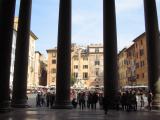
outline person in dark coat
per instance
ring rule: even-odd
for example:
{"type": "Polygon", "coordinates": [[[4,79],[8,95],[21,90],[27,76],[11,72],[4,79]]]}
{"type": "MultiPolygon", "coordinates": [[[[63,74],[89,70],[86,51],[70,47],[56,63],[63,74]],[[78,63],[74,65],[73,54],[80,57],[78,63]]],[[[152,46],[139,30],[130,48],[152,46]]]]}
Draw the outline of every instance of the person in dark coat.
{"type": "Polygon", "coordinates": [[[50,99],[51,95],[50,92],[47,92],[46,97],[47,107],[51,106],[50,105],[50,101],[51,97],[50,99]]]}
{"type": "Polygon", "coordinates": [[[98,96],[96,92],[94,93],[93,94],[93,109],[96,109],[96,105],[98,101],[98,96]]]}
{"type": "Polygon", "coordinates": [[[148,102],[148,109],[151,110],[152,110],[153,95],[152,92],[149,90],[147,98],[148,102]]]}
{"type": "Polygon", "coordinates": [[[73,98],[72,103],[73,107],[76,108],[77,106],[76,98],[73,98]]]}
{"type": "Polygon", "coordinates": [[[103,108],[106,115],[108,112],[109,105],[109,101],[107,97],[103,97],[103,108]]]}

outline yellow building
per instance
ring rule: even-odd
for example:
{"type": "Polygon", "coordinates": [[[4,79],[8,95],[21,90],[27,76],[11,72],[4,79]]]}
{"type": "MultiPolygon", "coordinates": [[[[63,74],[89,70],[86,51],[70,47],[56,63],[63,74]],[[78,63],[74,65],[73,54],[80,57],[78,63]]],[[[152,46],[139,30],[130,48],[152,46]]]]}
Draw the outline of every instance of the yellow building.
{"type": "MultiPolygon", "coordinates": [[[[103,84],[102,80],[103,78],[103,49],[102,45],[98,44],[90,45],[86,47],[82,46],[77,46],[76,44],[72,44],[71,63],[71,75],[76,81],[73,87],[80,88],[90,88],[91,86],[98,87],[103,84]]],[[[56,49],[51,49],[47,50],[48,56],[48,64],[47,62],[48,68],[47,81],[48,86],[52,86],[56,84],[56,63],[57,49],[55,48],[56,49]]]]}
{"type": "Polygon", "coordinates": [[[57,48],[53,48],[55,49],[48,49],[47,51],[48,55],[47,66],[47,86],[55,86],[56,84],[56,69],[57,55],[57,48]]]}
{"type": "MultiPolygon", "coordinates": [[[[99,87],[103,86],[103,45],[99,44],[93,44],[86,46],[88,47],[80,46],[75,45],[77,44],[72,44],[71,63],[71,76],[75,78],[76,82],[73,87],[80,88],[86,88],[99,87]]],[[[120,88],[124,88],[123,87],[128,85],[132,86],[137,85],[147,85],[148,83],[148,78],[147,57],[147,53],[146,42],[145,33],[144,33],[139,36],[133,40],[134,43],[129,47],[124,49],[118,53],[118,61],[119,84],[120,88]]],[[[56,83],[56,63],[57,49],[55,48],[56,49],[51,49],[47,50],[48,56],[48,74],[47,76],[48,86],[55,85],[56,83]]]]}
{"type": "Polygon", "coordinates": [[[42,55],[39,51],[35,51],[35,60],[34,75],[35,73],[34,78],[35,76],[34,81],[34,86],[37,87],[42,86],[46,86],[47,84],[47,63],[45,58],[43,54],[42,55]]]}
{"type": "Polygon", "coordinates": [[[87,53],[87,49],[85,47],[77,46],[74,44],[72,46],[71,62],[71,75],[76,81],[75,85],[74,86],[74,87],[79,88],[83,88],[87,87],[86,84],[86,80],[87,82],[89,78],[88,73],[88,54],[85,53],[87,53]]]}
{"type": "Polygon", "coordinates": [[[89,77],[88,86],[93,87],[99,87],[103,86],[103,45],[101,44],[92,44],[88,46],[88,50],[89,66],[89,77]]]}
{"type": "Polygon", "coordinates": [[[135,47],[135,51],[136,67],[136,84],[139,85],[148,85],[148,71],[147,56],[147,50],[146,41],[146,37],[145,33],[143,33],[134,40],[135,47]]]}
{"type": "Polygon", "coordinates": [[[122,88],[122,87],[127,85],[128,84],[127,69],[127,49],[125,48],[121,50],[118,55],[118,79],[119,87],[122,88]]]}
{"type": "Polygon", "coordinates": [[[119,74],[119,82],[121,87],[128,85],[131,86],[147,86],[148,84],[148,69],[147,58],[147,54],[146,37],[144,32],[143,34],[142,34],[133,40],[134,43],[129,47],[124,49],[118,54],[119,74]],[[126,71],[126,75],[125,77],[125,73],[126,71]]]}
{"type": "Polygon", "coordinates": [[[136,64],[135,55],[135,46],[133,43],[127,50],[127,79],[128,77],[127,85],[132,85],[130,86],[136,85],[137,81],[136,83],[136,66],[135,62],[136,64]]]}

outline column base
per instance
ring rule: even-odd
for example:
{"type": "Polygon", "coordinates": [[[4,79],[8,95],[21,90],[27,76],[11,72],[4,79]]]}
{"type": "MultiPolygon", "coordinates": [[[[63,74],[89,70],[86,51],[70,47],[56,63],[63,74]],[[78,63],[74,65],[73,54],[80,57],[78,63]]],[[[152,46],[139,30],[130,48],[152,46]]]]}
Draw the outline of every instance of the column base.
{"type": "Polygon", "coordinates": [[[10,101],[3,101],[5,102],[1,102],[0,105],[0,113],[3,113],[12,111],[11,107],[10,106],[10,101]]]}
{"type": "Polygon", "coordinates": [[[50,108],[53,109],[72,109],[73,107],[71,103],[72,102],[57,102],[50,108]]]}
{"type": "Polygon", "coordinates": [[[108,97],[105,98],[107,98],[106,101],[106,102],[108,109],[113,110],[117,109],[116,108],[116,99],[115,101],[116,98],[112,96],[108,97]]]}
{"type": "Polygon", "coordinates": [[[10,107],[6,108],[0,108],[0,113],[4,113],[13,111],[14,110],[10,107]]]}
{"type": "Polygon", "coordinates": [[[16,108],[28,108],[31,107],[27,104],[27,100],[13,100],[11,104],[11,107],[16,108]]]}
{"type": "Polygon", "coordinates": [[[152,109],[156,110],[160,110],[160,94],[156,94],[154,100],[153,98],[152,109]]]}

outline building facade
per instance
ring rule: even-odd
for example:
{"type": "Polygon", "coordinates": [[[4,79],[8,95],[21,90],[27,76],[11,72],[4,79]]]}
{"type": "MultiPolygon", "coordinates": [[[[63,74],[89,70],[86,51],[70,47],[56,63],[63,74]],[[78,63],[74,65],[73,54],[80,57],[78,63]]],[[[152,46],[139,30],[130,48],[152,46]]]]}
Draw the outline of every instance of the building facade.
{"type": "Polygon", "coordinates": [[[119,86],[121,88],[126,85],[128,84],[127,69],[127,49],[125,48],[121,50],[118,55],[118,72],[119,86]]]}
{"type": "Polygon", "coordinates": [[[135,48],[135,52],[136,68],[136,77],[137,75],[136,79],[137,83],[135,84],[139,85],[143,85],[147,86],[148,84],[148,70],[147,55],[147,50],[146,41],[146,37],[145,33],[143,33],[134,40],[135,48]]]}
{"type": "Polygon", "coordinates": [[[88,55],[89,60],[88,58],[89,62],[89,83],[88,85],[92,87],[101,87],[103,84],[103,45],[101,44],[92,44],[88,46],[88,53],[89,57],[88,55]]]}
{"type": "MultiPolygon", "coordinates": [[[[83,46],[79,46],[75,44],[72,44],[71,65],[71,75],[75,80],[76,81],[73,87],[78,88],[90,88],[103,87],[103,45],[101,44],[92,44],[85,47],[83,46]]],[[[133,40],[133,44],[127,48],[125,48],[118,53],[118,76],[119,88],[123,88],[125,86],[147,86],[148,84],[148,72],[147,55],[146,40],[145,33],[144,33],[139,36],[133,40]]],[[[47,50],[48,56],[48,60],[47,67],[48,65],[47,76],[47,85],[50,86],[55,86],[56,84],[56,64],[57,48],[53,48],[55,49],[51,49],[47,50]]]]}
{"type": "Polygon", "coordinates": [[[27,86],[30,87],[34,87],[34,83],[35,85],[34,80],[35,82],[34,78],[35,72],[34,74],[35,69],[34,65],[35,67],[35,41],[38,39],[32,31],[30,33],[30,38],[29,51],[28,66],[28,73],[27,86]]]}
{"type": "MultiPolygon", "coordinates": [[[[71,19],[72,15],[71,4],[71,0],[61,0],[59,9],[59,13],[60,17],[59,16],[58,39],[58,51],[57,73],[58,85],[57,83],[56,100],[55,105],[52,107],[60,109],[67,109],[72,108],[70,100],[70,87],[69,83],[70,77],[70,64],[66,64],[71,62],[70,56],[71,40],[71,19]],[[66,56],[64,56],[62,47],[66,49],[66,56]],[[63,61],[65,64],[63,67],[63,61]]],[[[104,59],[104,97],[108,97],[110,102],[110,106],[115,106],[115,98],[117,94],[117,49],[117,35],[116,26],[115,1],[111,0],[107,2],[104,2],[103,8],[103,14],[104,18],[103,29],[104,59]]],[[[149,70],[148,71],[149,83],[149,87],[153,95],[153,100],[152,109],[160,109],[160,83],[159,79],[160,75],[160,68],[159,70],[160,62],[160,56],[159,58],[160,51],[159,30],[156,4],[156,0],[144,0],[144,8],[145,26],[147,39],[148,63],[149,70]]],[[[0,27],[2,27],[0,37],[2,41],[1,44],[2,48],[1,53],[1,57],[2,61],[0,62],[1,66],[0,85],[0,110],[3,112],[7,112],[11,111],[10,107],[11,108],[9,96],[9,79],[10,73],[11,45],[12,29],[10,29],[13,23],[13,18],[15,10],[15,1],[11,1],[5,2],[7,0],[2,0],[2,6],[6,7],[1,7],[0,22],[4,24],[0,27]]],[[[20,75],[21,80],[16,81],[15,83],[18,87],[14,87],[13,93],[12,106],[17,107],[26,108],[27,102],[24,98],[26,98],[26,88],[24,88],[26,85],[26,77],[27,69],[24,69],[21,77],[20,75]]],[[[26,2],[21,2],[20,9],[20,17],[21,22],[25,21],[29,24],[22,24],[30,29],[31,14],[31,10],[32,2],[29,0],[26,2]]],[[[25,33],[20,35],[28,34],[30,31],[26,29],[20,29],[25,33]]],[[[24,66],[27,59],[28,61],[28,56],[29,55],[25,54],[25,59],[22,63],[24,66]]],[[[24,51],[19,50],[20,54],[18,55],[22,55],[24,51]]],[[[28,35],[26,38],[24,35],[24,39],[28,40],[28,35]]],[[[20,46],[28,48],[23,44],[20,46]]],[[[16,73],[17,76],[19,73],[16,73]]],[[[20,68],[17,69],[20,70],[20,68]]]]}
{"type": "Polygon", "coordinates": [[[34,75],[35,73],[34,78],[35,76],[34,81],[34,85],[36,88],[42,86],[46,86],[47,84],[47,65],[46,60],[43,54],[42,55],[39,51],[35,51],[35,60],[34,75]]]}
{"type": "MultiPolygon", "coordinates": [[[[81,89],[84,88],[82,89],[93,87],[99,87],[103,85],[103,46],[100,44],[93,44],[86,46],[88,47],[81,46],[75,45],[77,44],[72,44],[71,63],[71,76],[75,79],[75,83],[73,87],[81,89]]],[[[57,49],[55,48],[53,49],[49,49],[47,50],[48,56],[48,60],[47,67],[48,65],[47,78],[47,82],[48,86],[55,86],[56,82],[56,63],[57,49]]]]}
{"type": "Polygon", "coordinates": [[[56,70],[57,56],[57,48],[53,48],[55,49],[48,49],[47,51],[48,55],[47,66],[47,86],[55,86],[56,84],[56,70]]]}
{"type": "MultiPolygon", "coordinates": [[[[31,31],[30,32],[30,36],[29,51],[28,66],[28,74],[27,87],[31,87],[34,86],[35,82],[34,84],[34,72],[35,70],[34,71],[35,66],[34,68],[35,60],[35,41],[38,39],[36,35],[31,31]]],[[[16,44],[17,31],[18,27],[18,19],[16,16],[14,20],[13,36],[12,50],[11,57],[12,57],[11,60],[10,75],[10,86],[12,86],[14,69],[15,54],[16,44]]]]}
{"type": "Polygon", "coordinates": [[[119,77],[120,87],[129,86],[148,86],[148,71],[147,54],[146,37],[145,33],[142,34],[133,40],[134,43],[129,47],[124,49],[123,50],[119,52],[118,56],[119,70],[119,77]]]}
{"type": "Polygon", "coordinates": [[[127,50],[127,79],[128,77],[127,85],[131,85],[132,86],[136,85],[137,82],[136,77],[137,77],[136,74],[136,66],[135,51],[135,44],[132,44],[127,50]]]}
{"type": "Polygon", "coordinates": [[[88,58],[87,49],[84,47],[77,46],[74,44],[72,44],[72,48],[71,61],[71,75],[73,79],[75,79],[76,82],[74,86],[75,87],[80,89],[81,88],[85,88],[86,86],[86,80],[87,82],[89,78],[88,71],[89,70],[88,66],[89,68],[88,63],[88,58]]]}

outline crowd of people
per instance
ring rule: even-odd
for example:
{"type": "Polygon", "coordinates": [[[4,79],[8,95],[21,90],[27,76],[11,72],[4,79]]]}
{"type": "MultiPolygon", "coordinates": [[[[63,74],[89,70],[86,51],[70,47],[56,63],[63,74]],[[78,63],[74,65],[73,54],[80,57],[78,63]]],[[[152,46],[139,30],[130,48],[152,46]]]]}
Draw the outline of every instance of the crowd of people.
{"type": "MultiPolygon", "coordinates": [[[[96,109],[97,107],[96,106],[98,101],[98,97],[99,98],[97,93],[95,92],[82,92],[78,93],[77,97],[77,103],[78,101],[79,107],[79,108],[83,110],[85,108],[92,109],[96,109]]],[[[75,108],[76,108],[76,104],[74,104],[76,101],[75,102],[76,98],[75,97],[72,101],[72,103],[74,107],[75,108]]]]}
{"type": "Polygon", "coordinates": [[[38,91],[36,98],[36,106],[39,107],[52,107],[53,103],[54,105],[55,99],[55,93],[53,92],[54,93],[49,92],[45,92],[47,93],[40,91],[38,91]]]}
{"type": "Polygon", "coordinates": [[[99,107],[100,109],[105,108],[103,109],[110,108],[111,103],[115,105],[111,107],[117,110],[130,111],[135,111],[144,109],[147,105],[149,110],[151,110],[152,106],[152,102],[153,96],[151,92],[149,90],[148,94],[146,91],[140,90],[133,90],[129,89],[118,93],[115,98],[110,101],[110,98],[104,98],[103,93],[93,92],[89,91],[85,92],[80,92],[75,95],[72,100],[72,103],[75,109],[76,108],[78,107],[83,110],[85,108],[92,109],[96,109],[98,104],[96,103],[99,103],[99,107]]]}
{"type": "MultiPolygon", "coordinates": [[[[78,108],[82,110],[85,109],[97,109],[97,107],[98,105],[100,109],[104,109],[106,112],[111,106],[109,105],[112,105],[112,109],[113,108],[117,110],[130,111],[135,111],[144,109],[146,105],[147,102],[148,104],[148,109],[151,110],[152,108],[152,102],[153,96],[151,92],[149,91],[147,94],[145,91],[141,90],[133,90],[129,89],[131,90],[127,90],[119,92],[118,93],[115,98],[111,100],[110,98],[104,98],[103,92],[93,91],[74,91],[74,89],[71,93],[71,102],[74,108],[78,108]]],[[[52,107],[55,101],[55,93],[48,92],[44,93],[43,92],[39,92],[37,93],[36,102],[36,106],[39,107],[52,107]]]]}

